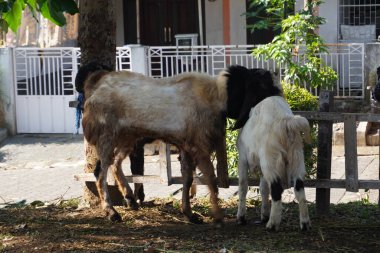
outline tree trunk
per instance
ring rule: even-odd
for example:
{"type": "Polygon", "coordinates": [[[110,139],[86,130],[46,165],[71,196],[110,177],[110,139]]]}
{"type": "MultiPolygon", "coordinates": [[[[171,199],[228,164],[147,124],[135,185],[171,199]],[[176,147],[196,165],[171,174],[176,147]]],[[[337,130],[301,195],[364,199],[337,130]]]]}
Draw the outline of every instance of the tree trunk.
{"type": "MultiPolygon", "coordinates": [[[[89,62],[96,61],[115,69],[116,49],[116,25],[114,5],[113,1],[103,0],[81,0],[79,8],[80,12],[80,19],[78,37],[78,41],[81,51],[81,59],[80,61],[82,66],[89,63],[89,62]]],[[[97,157],[97,153],[94,146],[88,144],[86,140],[84,141],[85,149],[86,163],[84,169],[86,173],[92,173],[96,167],[97,157]]],[[[92,206],[97,205],[99,201],[98,197],[91,193],[87,187],[84,188],[84,201],[92,206]]]]}

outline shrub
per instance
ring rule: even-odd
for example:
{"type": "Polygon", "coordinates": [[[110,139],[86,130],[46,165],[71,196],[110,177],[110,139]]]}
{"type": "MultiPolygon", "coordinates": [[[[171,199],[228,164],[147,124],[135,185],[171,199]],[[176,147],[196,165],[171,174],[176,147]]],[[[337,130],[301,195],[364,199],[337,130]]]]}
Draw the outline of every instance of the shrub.
{"type": "Polygon", "coordinates": [[[238,175],[238,168],[237,170],[238,162],[238,153],[236,144],[238,135],[238,130],[231,130],[235,123],[235,120],[229,119],[227,119],[226,143],[227,156],[228,172],[230,177],[237,177],[238,175]]]}
{"type": "MultiPolygon", "coordinates": [[[[293,111],[312,111],[317,110],[318,106],[318,101],[317,97],[312,95],[305,89],[298,86],[285,83],[282,83],[284,94],[286,99],[290,106],[293,111]]],[[[238,153],[236,145],[238,134],[238,130],[232,131],[231,129],[235,122],[234,120],[229,119],[227,120],[226,143],[227,155],[228,159],[229,177],[237,177],[238,175],[237,164],[238,166],[238,153]]],[[[305,155],[305,164],[307,173],[306,177],[311,178],[315,177],[317,156],[316,152],[317,142],[317,133],[316,126],[315,122],[310,122],[312,129],[311,133],[312,135],[312,144],[308,145],[305,145],[304,153],[305,155]]]]}
{"type": "MultiPolygon", "coordinates": [[[[295,111],[316,111],[318,108],[318,98],[310,93],[305,89],[298,86],[283,82],[282,84],[284,95],[292,110],[295,111]]],[[[312,143],[304,145],[304,150],[306,173],[306,178],[315,178],[316,172],[317,155],[316,151],[317,147],[317,124],[313,121],[309,121],[311,128],[312,143]]]]}

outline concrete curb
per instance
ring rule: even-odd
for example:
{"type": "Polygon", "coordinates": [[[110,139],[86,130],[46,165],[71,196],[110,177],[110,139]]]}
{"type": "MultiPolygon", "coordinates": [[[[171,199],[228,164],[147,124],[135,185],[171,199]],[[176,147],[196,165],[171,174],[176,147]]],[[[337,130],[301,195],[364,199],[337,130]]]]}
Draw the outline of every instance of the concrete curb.
{"type": "Polygon", "coordinates": [[[7,129],[3,128],[0,128],[0,143],[4,141],[8,136],[7,129]]]}

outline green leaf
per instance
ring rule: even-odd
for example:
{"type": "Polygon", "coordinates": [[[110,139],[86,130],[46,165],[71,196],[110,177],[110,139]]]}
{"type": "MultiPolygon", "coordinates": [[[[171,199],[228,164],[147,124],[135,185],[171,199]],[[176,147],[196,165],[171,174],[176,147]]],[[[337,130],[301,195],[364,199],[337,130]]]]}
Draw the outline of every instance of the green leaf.
{"type": "Polygon", "coordinates": [[[61,7],[61,11],[66,12],[72,15],[73,15],[80,12],[79,11],[77,4],[72,0],[60,0],[61,7]]]}
{"type": "Polygon", "coordinates": [[[32,11],[37,9],[37,4],[36,0],[26,0],[26,3],[32,11]]]}
{"type": "Polygon", "coordinates": [[[13,4],[12,8],[7,12],[3,13],[3,18],[8,24],[12,31],[16,33],[18,28],[20,25],[21,24],[22,12],[24,4],[23,0],[16,0],[13,4]]]}
{"type": "Polygon", "coordinates": [[[79,11],[76,4],[73,0],[59,0],[61,1],[53,0],[38,0],[38,3],[40,7],[41,14],[46,18],[51,21],[55,24],[59,26],[62,26],[66,24],[66,19],[64,15],[64,11],[70,14],[74,14],[78,12],[79,11]]]}
{"type": "Polygon", "coordinates": [[[50,13],[51,19],[52,22],[59,26],[62,26],[66,24],[66,20],[64,15],[61,9],[61,6],[60,1],[52,0],[48,0],[47,2],[50,13]]]}

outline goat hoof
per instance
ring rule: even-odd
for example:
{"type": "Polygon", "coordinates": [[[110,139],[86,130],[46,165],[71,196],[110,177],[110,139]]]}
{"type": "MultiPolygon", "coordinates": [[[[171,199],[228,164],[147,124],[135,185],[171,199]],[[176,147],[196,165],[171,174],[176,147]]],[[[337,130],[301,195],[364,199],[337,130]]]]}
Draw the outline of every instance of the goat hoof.
{"type": "Polygon", "coordinates": [[[280,223],[278,222],[273,222],[273,220],[269,220],[266,227],[269,230],[274,231],[278,231],[280,228],[280,223]]]}
{"type": "Polygon", "coordinates": [[[223,219],[216,219],[215,221],[214,219],[214,224],[216,228],[220,228],[224,227],[224,224],[223,219]]]}
{"type": "Polygon", "coordinates": [[[195,224],[203,224],[203,220],[200,215],[194,213],[189,216],[185,215],[187,216],[185,216],[188,221],[195,224]]]}
{"type": "Polygon", "coordinates": [[[278,231],[279,229],[279,225],[273,224],[267,224],[266,226],[267,230],[274,231],[278,231]]]}
{"type": "Polygon", "coordinates": [[[113,222],[121,222],[122,220],[121,216],[116,212],[111,215],[108,215],[109,220],[113,222]]]}
{"type": "Polygon", "coordinates": [[[126,206],[133,210],[138,210],[139,207],[138,204],[134,198],[127,197],[124,199],[125,205],[126,206]]]}
{"type": "Polygon", "coordinates": [[[242,217],[238,217],[237,220],[237,224],[240,225],[246,225],[247,224],[247,220],[246,220],[245,216],[240,216],[242,217]]]}
{"type": "Polygon", "coordinates": [[[135,199],[138,199],[140,203],[140,204],[144,202],[145,198],[145,195],[143,191],[142,190],[138,190],[140,191],[134,193],[135,197],[135,199]]]}
{"type": "Polygon", "coordinates": [[[265,224],[269,221],[269,217],[267,216],[262,216],[260,220],[255,220],[254,223],[256,225],[260,225],[265,224]]]}
{"type": "Polygon", "coordinates": [[[305,222],[301,222],[300,226],[302,231],[309,231],[311,229],[311,225],[309,221],[305,222]]]}
{"type": "Polygon", "coordinates": [[[261,218],[261,223],[267,223],[269,220],[269,216],[263,215],[261,218]]]}

